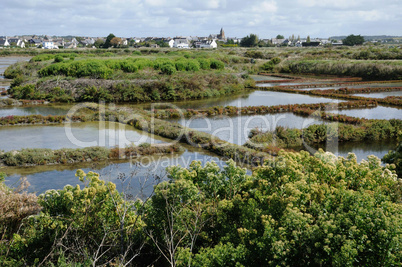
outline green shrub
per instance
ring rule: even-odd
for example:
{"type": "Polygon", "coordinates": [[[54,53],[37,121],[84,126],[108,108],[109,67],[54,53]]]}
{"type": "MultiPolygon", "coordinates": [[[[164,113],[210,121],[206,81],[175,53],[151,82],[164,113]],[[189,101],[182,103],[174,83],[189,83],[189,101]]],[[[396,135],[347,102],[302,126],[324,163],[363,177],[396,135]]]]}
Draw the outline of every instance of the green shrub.
{"type": "Polygon", "coordinates": [[[20,74],[16,76],[13,80],[10,86],[11,87],[15,87],[21,85],[23,83],[24,79],[23,75],[20,75],[20,74]]]}
{"type": "Polygon", "coordinates": [[[58,63],[59,62],[63,62],[64,60],[64,59],[61,55],[57,55],[54,60],[54,62],[58,63]]]}
{"type": "Polygon", "coordinates": [[[281,61],[281,59],[277,57],[275,57],[271,59],[271,62],[276,65],[280,63],[281,61]]]}
{"type": "Polygon", "coordinates": [[[210,62],[210,68],[212,69],[216,69],[221,70],[219,69],[224,69],[225,66],[223,62],[219,60],[211,59],[210,62]]]}
{"type": "Polygon", "coordinates": [[[261,67],[262,70],[267,71],[272,71],[274,69],[274,65],[272,61],[267,61],[269,62],[264,63],[261,67]]]}
{"type": "Polygon", "coordinates": [[[175,62],[175,66],[177,71],[185,71],[186,69],[187,61],[182,59],[180,60],[179,60],[175,62]]]}
{"type": "Polygon", "coordinates": [[[167,63],[164,63],[161,67],[161,72],[164,74],[171,75],[175,73],[176,72],[176,68],[174,64],[173,66],[173,63],[169,63],[171,62],[167,63]]]}
{"type": "Polygon", "coordinates": [[[200,65],[198,61],[194,60],[188,60],[186,66],[186,71],[199,71],[200,69],[200,65]]]}
{"type": "Polygon", "coordinates": [[[55,55],[49,54],[40,54],[36,56],[35,56],[29,60],[31,61],[29,62],[35,62],[46,61],[52,59],[56,58],[55,57],[55,55]]]}
{"type": "Polygon", "coordinates": [[[201,69],[205,70],[209,70],[211,67],[211,63],[209,59],[201,58],[197,58],[198,63],[199,61],[200,67],[201,69]]]}
{"type": "Polygon", "coordinates": [[[147,143],[142,143],[138,145],[138,147],[145,148],[150,148],[151,146],[151,144],[147,143]]]}
{"type": "Polygon", "coordinates": [[[35,85],[33,84],[28,84],[21,86],[13,87],[9,89],[9,92],[14,98],[19,99],[34,99],[35,91],[35,85]]]}
{"type": "Polygon", "coordinates": [[[138,66],[133,62],[125,61],[121,63],[121,69],[125,72],[129,72],[133,73],[137,71],[138,71],[138,66]]]}

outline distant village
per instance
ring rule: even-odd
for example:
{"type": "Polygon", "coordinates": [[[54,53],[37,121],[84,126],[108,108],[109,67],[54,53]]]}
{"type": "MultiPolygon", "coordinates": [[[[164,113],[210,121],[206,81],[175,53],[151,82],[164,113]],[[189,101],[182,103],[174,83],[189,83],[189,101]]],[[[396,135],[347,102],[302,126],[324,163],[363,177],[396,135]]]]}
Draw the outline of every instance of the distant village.
{"type": "MultiPolygon", "coordinates": [[[[116,37],[112,46],[121,48],[130,47],[149,47],[154,48],[165,47],[185,49],[196,48],[204,48],[213,49],[219,46],[239,46],[243,38],[230,37],[226,37],[223,27],[218,34],[211,34],[206,37],[190,36],[169,38],[171,37],[134,37],[130,38],[120,37],[116,37]]],[[[38,35],[28,36],[15,36],[11,37],[5,36],[0,36],[0,49],[16,47],[21,48],[63,49],[90,48],[98,48],[103,47],[108,37],[79,37],[69,36],[65,37],[49,36],[36,36],[38,35]]],[[[288,38],[278,35],[276,38],[264,39],[258,39],[258,46],[283,46],[300,47],[323,46],[338,46],[343,45],[342,40],[338,39],[309,38],[311,37],[303,38],[292,36],[288,38]]],[[[397,43],[402,42],[401,39],[387,39],[381,38],[378,40],[370,40],[371,43],[397,43]]]]}

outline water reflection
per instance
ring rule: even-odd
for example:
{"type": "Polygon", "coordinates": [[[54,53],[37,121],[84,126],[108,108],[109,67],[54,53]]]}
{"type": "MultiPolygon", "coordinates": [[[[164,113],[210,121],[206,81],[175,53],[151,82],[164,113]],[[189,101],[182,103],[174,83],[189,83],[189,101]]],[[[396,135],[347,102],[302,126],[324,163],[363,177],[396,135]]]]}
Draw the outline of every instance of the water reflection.
{"type": "Polygon", "coordinates": [[[402,96],[402,91],[391,91],[389,92],[381,92],[360,94],[354,94],[354,96],[358,96],[370,98],[385,98],[389,96],[402,96]]]}
{"type": "MultiPolygon", "coordinates": [[[[254,106],[271,106],[276,105],[299,104],[327,103],[332,102],[343,102],[343,100],[336,100],[330,98],[306,95],[288,93],[267,91],[261,91],[257,90],[243,94],[223,97],[219,98],[211,98],[199,100],[192,100],[171,102],[167,103],[172,108],[195,109],[199,109],[216,106],[235,106],[239,107],[254,106]]],[[[133,107],[140,107],[148,109],[151,108],[152,104],[140,104],[133,107]]]]}
{"type": "Polygon", "coordinates": [[[352,153],[356,154],[357,160],[359,162],[364,159],[367,159],[368,155],[373,155],[381,159],[381,158],[391,150],[395,149],[397,143],[397,139],[389,139],[385,140],[366,142],[368,141],[362,142],[349,142],[339,143],[335,146],[318,145],[314,147],[316,149],[321,148],[334,154],[338,156],[341,156],[345,158],[348,156],[348,153],[352,153]]]}
{"type": "Polygon", "coordinates": [[[18,150],[24,148],[49,148],[53,149],[70,148],[76,148],[94,146],[113,147],[117,145],[123,147],[133,144],[137,145],[146,142],[152,144],[166,142],[162,138],[155,136],[152,137],[146,133],[135,129],[125,124],[121,124],[112,122],[90,122],[86,123],[73,123],[70,128],[65,125],[29,126],[22,126],[0,127],[0,138],[1,142],[0,149],[5,151],[18,150]]]}
{"type": "Polygon", "coordinates": [[[218,137],[223,140],[240,145],[244,144],[248,138],[248,135],[251,129],[258,128],[264,131],[273,131],[277,126],[281,126],[291,128],[305,128],[312,124],[320,124],[325,123],[321,120],[312,118],[297,116],[292,113],[282,113],[280,114],[272,114],[248,116],[239,116],[231,117],[227,116],[207,117],[199,118],[201,117],[196,117],[189,119],[170,120],[179,123],[184,126],[200,131],[209,133],[218,137]]]}
{"type": "Polygon", "coordinates": [[[251,78],[256,81],[260,81],[277,80],[291,80],[291,79],[280,77],[271,76],[259,75],[249,75],[250,77],[251,78]]]}
{"type": "Polygon", "coordinates": [[[30,168],[7,168],[3,170],[7,173],[6,183],[9,187],[16,184],[21,176],[26,176],[31,185],[28,190],[32,192],[42,193],[50,189],[61,189],[68,184],[73,185],[80,184],[82,189],[83,185],[75,175],[77,169],[83,169],[86,173],[90,171],[94,171],[100,174],[102,180],[115,182],[119,191],[126,190],[129,185],[128,191],[131,195],[145,197],[152,193],[153,187],[158,182],[168,179],[166,171],[166,167],[176,165],[188,167],[193,160],[201,161],[204,166],[207,162],[214,161],[222,168],[226,163],[213,154],[197,149],[190,149],[180,155],[174,154],[170,155],[142,157],[129,161],[121,162],[123,161],[106,162],[91,164],[78,164],[67,166],[42,166],[30,168]]]}
{"type": "MultiPolygon", "coordinates": [[[[307,88],[302,88],[298,90],[301,90],[305,91],[318,90],[324,90],[333,89],[348,88],[353,89],[364,88],[371,87],[369,88],[396,87],[402,87],[402,83],[381,83],[375,84],[371,83],[369,84],[362,84],[358,85],[348,84],[344,84],[337,86],[327,87],[307,88]]],[[[366,95],[368,94],[363,94],[366,95]]]]}
{"type": "Polygon", "coordinates": [[[387,119],[385,120],[394,119],[402,119],[402,110],[397,108],[391,107],[378,106],[374,108],[358,109],[346,110],[342,110],[338,111],[340,115],[341,114],[347,115],[349,116],[362,118],[371,119],[387,119]]]}
{"type": "Polygon", "coordinates": [[[66,115],[68,111],[68,108],[64,107],[65,108],[53,106],[30,106],[28,107],[6,107],[0,108],[0,117],[11,116],[18,116],[37,115],[41,115],[45,116],[52,115],[66,115]]]}
{"type": "Polygon", "coordinates": [[[14,64],[18,62],[25,61],[29,61],[31,57],[0,57],[0,74],[3,74],[4,72],[9,66],[14,64]]]}

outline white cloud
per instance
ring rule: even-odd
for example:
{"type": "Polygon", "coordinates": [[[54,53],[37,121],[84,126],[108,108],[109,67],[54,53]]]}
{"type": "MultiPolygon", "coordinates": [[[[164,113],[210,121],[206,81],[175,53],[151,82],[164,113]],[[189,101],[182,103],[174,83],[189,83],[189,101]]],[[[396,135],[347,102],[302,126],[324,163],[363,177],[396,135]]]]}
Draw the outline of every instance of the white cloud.
{"type": "Polygon", "coordinates": [[[402,15],[402,7],[399,0],[318,0],[250,0],[246,1],[240,0],[96,0],[0,0],[0,9],[3,13],[0,17],[0,35],[32,34],[81,35],[105,36],[111,32],[121,36],[153,36],[196,35],[202,36],[218,32],[222,26],[228,36],[241,37],[253,32],[263,38],[275,37],[278,33],[287,36],[294,34],[303,37],[307,36],[328,37],[332,35],[346,35],[352,33],[366,35],[386,34],[395,35],[401,35],[402,15]]]}
{"type": "Polygon", "coordinates": [[[153,7],[160,7],[167,6],[169,2],[170,1],[164,0],[144,0],[145,4],[153,7]]]}
{"type": "Polygon", "coordinates": [[[260,12],[275,13],[277,10],[278,9],[277,4],[275,1],[266,1],[262,2],[260,7],[259,8],[260,12]]]}
{"type": "Polygon", "coordinates": [[[372,21],[387,20],[388,18],[388,16],[379,11],[375,10],[371,10],[369,11],[358,11],[357,14],[362,20],[367,21],[372,21]]]}
{"type": "Polygon", "coordinates": [[[310,7],[316,7],[333,8],[333,7],[346,9],[349,8],[358,6],[365,2],[367,3],[367,1],[359,0],[299,0],[297,1],[300,5],[310,7]]]}

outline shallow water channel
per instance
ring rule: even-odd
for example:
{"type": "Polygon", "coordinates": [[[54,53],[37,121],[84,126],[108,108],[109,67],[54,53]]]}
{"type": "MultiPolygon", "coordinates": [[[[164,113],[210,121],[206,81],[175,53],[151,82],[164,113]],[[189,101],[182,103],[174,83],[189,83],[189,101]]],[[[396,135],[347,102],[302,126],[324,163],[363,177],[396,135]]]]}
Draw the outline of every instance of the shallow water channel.
{"type": "Polygon", "coordinates": [[[188,147],[186,145],[186,150],[183,154],[161,155],[146,156],[130,160],[126,160],[78,164],[62,166],[61,165],[47,166],[41,166],[25,168],[8,168],[4,170],[8,176],[5,183],[10,186],[17,184],[21,176],[25,176],[31,185],[28,190],[31,192],[42,193],[50,189],[60,189],[69,184],[74,186],[78,184],[83,188],[83,183],[81,183],[75,175],[77,169],[82,169],[87,173],[93,171],[100,174],[101,179],[115,183],[119,191],[127,190],[130,194],[144,198],[150,195],[153,189],[153,185],[161,181],[168,179],[166,169],[169,166],[176,165],[188,167],[193,160],[201,161],[203,167],[207,162],[214,161],[221,167],[227,164],[216,156],[204,150],[188,147]]]}
{"type": "Polygon", "coordinates": [[[152,137],[146,133],[135,129],[129,125],[111,122],[87,122],[85,123],[78,123],[38,126],[14,126],[0,127],[0,140],[3,140],[0,145],[0,149],[4,151],[17,150],[24,148],[49,148],[53,149],[70,148],[80,148],[94,146],[112,147],[116,146],[123,147],[129,146],[133,144],[138,145],[145,142],[152,144],[167,142],[157,136],[152,137]]]}
{"type": "Polygon", "coordinates": [[[18,116],[37,115],[41,115],[45,116],[52,115],[66,115],[68,112],[70,106],[66,105],[62,106],[46,105],[38,105],[36,106],[27,106],[21,107],[23,106],[4,107],[0,108],[0,117],[11,116],[18,116]]]}
{"type": "MultiPolygon", "coordinates": [[[[331,99],[331,98],[315,96],[278,92],[256,90],[254,91],[250,91],[240,94],[216,98],[193,100],[179,101],[164,103],[162,104],[168,108],[195,109],[201,109],[216,106],[234,106],[238,107],[257,106],[271,106],[276,105],[299,104],[330,103],[328,102],[343,102],[343,100],[331,99]]],[[[154,104],[140,104],[135,106],[149,109],[152,107],[159,107],[158,103],[154,104]]],[[[126,104],[123,106],[132,106],[134,105],[126,104]]]]}
{"type": "Polygon", "coordinates": [[[187,119],[170,120],[176,122],[182,125],[196,130],[209,133],[216,136],[225,141],[239,145],[243,145],[248,138],[249,133],[251,129],[258,128],[263,131],[274,131],[277,126],[281,126],[289,128],[298,128],[300,129],[305,128],[312,124],[321,124],[325,122],[317,118],[297,116],[292,113],[285,113],[245,116],[227,116],[205,117],[195,117],[187,119]]]}
{"type": "Polygon", "coordinates": [[[362,109],[338,110],[339,114],[342,114],[350,116],[355,117],[370,119],[387,119],[385,120],[394,119],[402,119],[402,109],[393,107],[376,106],[378,107],[362,109]]]}
{"type": "Polygon", "coordinates": [[[11,80],[6,80],[4,76],[4,73],[5,71],[9,66],[18,62],[25,61],[29,61],[30,59],[30,57],[0,57],[0,91],[3,89],[8,89],[10,85],[11,80]]]}

